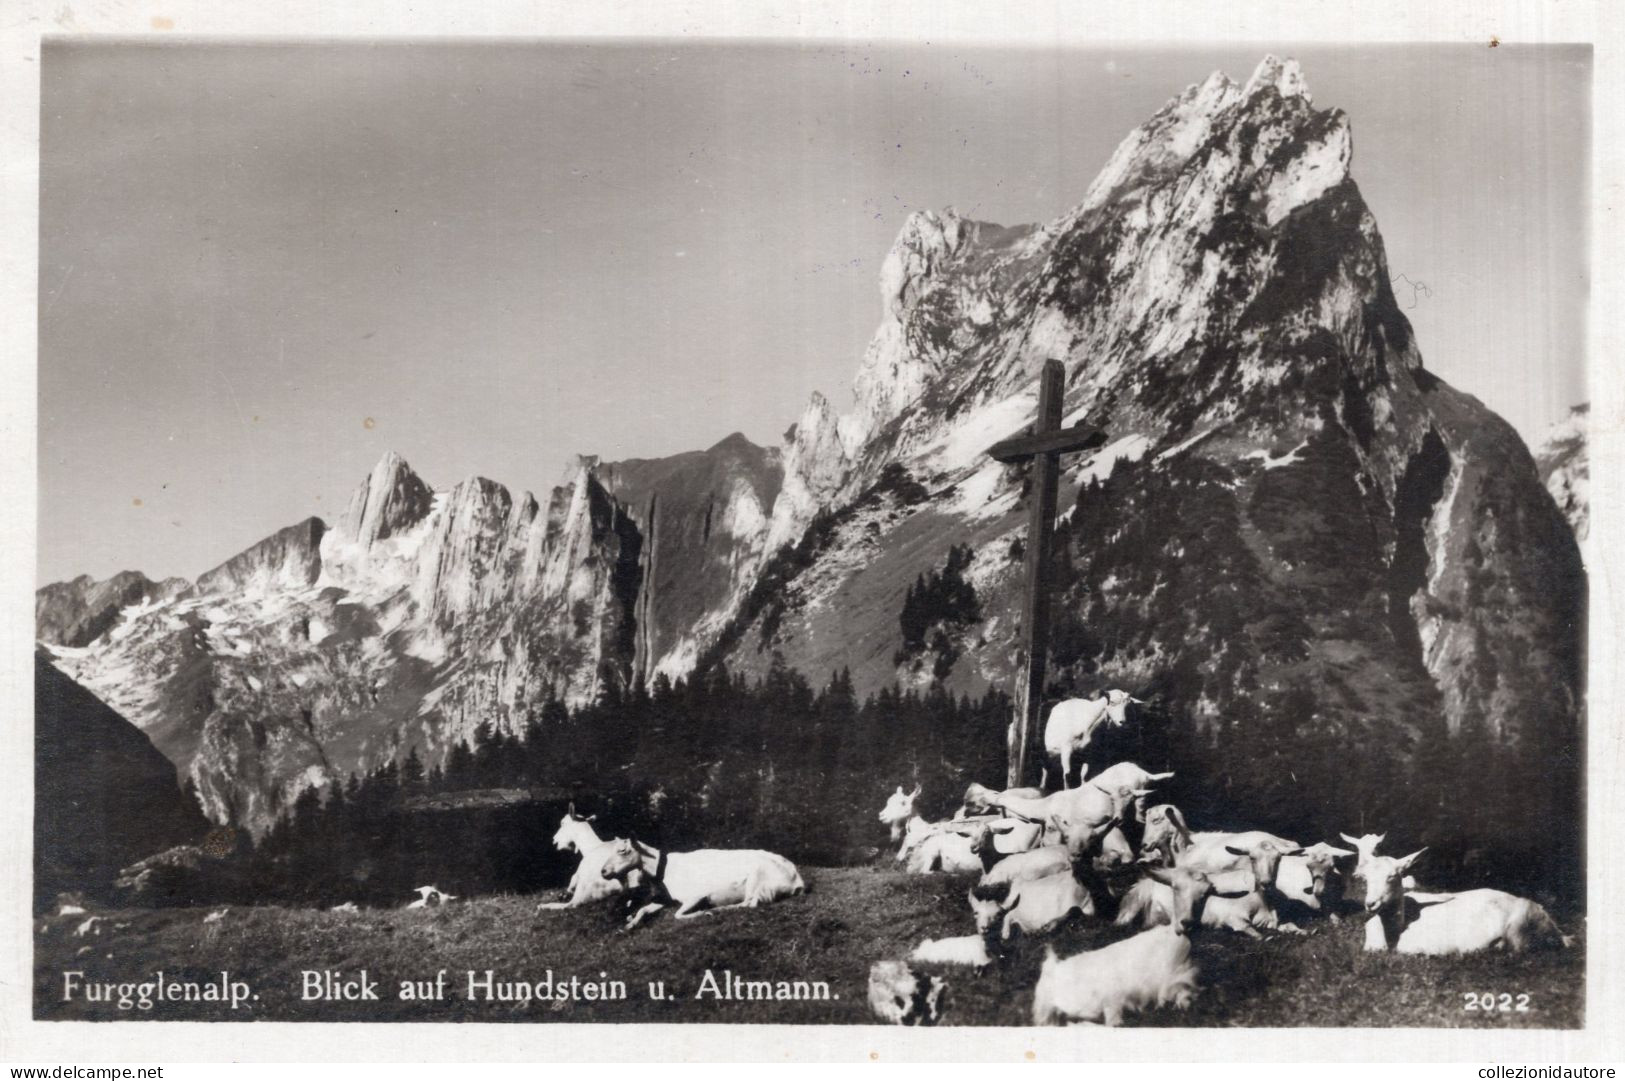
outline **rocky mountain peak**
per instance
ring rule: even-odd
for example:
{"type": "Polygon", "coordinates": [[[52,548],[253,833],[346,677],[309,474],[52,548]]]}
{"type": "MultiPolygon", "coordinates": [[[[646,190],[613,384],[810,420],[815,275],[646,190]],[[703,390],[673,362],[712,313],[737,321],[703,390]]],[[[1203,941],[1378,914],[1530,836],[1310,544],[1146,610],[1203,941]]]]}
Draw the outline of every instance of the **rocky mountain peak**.
{"type": "Polygon", "coordinates": [[[320,576],[322,568],[321,542],[327,526],[321,519],[313,517],[280,530],[198,578],[195,591],[201,595],[237,592],[301,589],[314,584],[320,576]]]}
{"type": "Polygon", "coordinates": [[[1272,54],[1267,54],[1261,61],[1243,88],[1241,97],[1249,99],[1266,90],[1273,90],[1282,98],[1297,97],[1308,103],[1313,102],[1299,64],[1295,59],[1288,58],[1284,60],[1272,54]]]}
{"type": "Polygon", "coordinates": [[[379,541],[410,529],[427,515],[433,503],[433,493],[399,454],[392,450],[384,455],[352,496],[340,521],[337,533],[364,552],[379,541]]]}

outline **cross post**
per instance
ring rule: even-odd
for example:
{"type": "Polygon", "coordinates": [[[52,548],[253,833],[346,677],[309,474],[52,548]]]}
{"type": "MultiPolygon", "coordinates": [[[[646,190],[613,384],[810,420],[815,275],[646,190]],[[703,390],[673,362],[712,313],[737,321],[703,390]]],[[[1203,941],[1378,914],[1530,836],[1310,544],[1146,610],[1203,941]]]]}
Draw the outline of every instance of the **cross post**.
{"type": "Polygon", "coordinates": [[[1048,647],[1050,603],[1053,588],[1051,557],[1058,494],[1059,454],[1099,447],[1104,440],[1101,431],[1082,425],[1062,429],[1064,365],[1053,358],[1045,363],[1040,376],[1038,411],[1030,434],[1002,441],[986,451],[995,460],[1009,463],[1030,461],[1029,524],[1024,556],[1025,593],[1023,603],[1021,678],[1017,685],[1014,714],[1008,735],[1007,787],[1018,787],[1036,780],[1034,766],[1040,739],[1039,727],[1048,647]]]}

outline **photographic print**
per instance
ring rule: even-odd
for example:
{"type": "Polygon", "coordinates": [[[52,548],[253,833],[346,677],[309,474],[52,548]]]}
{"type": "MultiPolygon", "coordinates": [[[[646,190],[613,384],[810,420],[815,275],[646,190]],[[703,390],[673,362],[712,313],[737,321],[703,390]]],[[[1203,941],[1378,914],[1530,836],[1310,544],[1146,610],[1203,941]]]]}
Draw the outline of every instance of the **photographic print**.
{"type": "Polygon", "coordinates": [[[48,39],[40,55],[39,512],[34,715],[33,1016],[41,1022],[251,1021],[1571,1029],[1586,1025],[1587,327],[1592,48],[1534,44],[1002,45],[892,41],[48,39]]]}

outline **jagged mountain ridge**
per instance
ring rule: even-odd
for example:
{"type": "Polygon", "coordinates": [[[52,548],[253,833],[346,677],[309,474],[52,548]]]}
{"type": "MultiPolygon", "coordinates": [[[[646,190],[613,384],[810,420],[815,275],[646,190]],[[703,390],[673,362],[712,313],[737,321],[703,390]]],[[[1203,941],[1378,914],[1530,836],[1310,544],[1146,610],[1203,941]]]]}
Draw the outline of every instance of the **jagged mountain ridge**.
{"type": "Polygon", "coordinates": [[[210,817],[262,829],[303,788],[393,759],[415,744],[433,762],[484,719],[512,729],[551,695],[577,705],[594,697],[605,680],[626,686],[697,650],[696,630],[723,623],[756,562],[780,475],[777,455],[735,435],[708,450],[661,460],[604,464],[582,457],[545,502],[478,476],[436,493],[395,453],[386,454],[356,490],[336,528],[313,518],[272,535],[187,585],[138,591],[102,634],[76,645],[59,636],[61,596],[101,595],[89,581],[45,587],[39,603],[52,615],[38,627],[59,665],[143,728],[163,752],[194,778],[210,817]]]}
{"type": "MultiPolygon", "coordinates": [[[[1317,723],[1351,744],[1376,740],[1404,755],[1437,733],[1479,729],[1508,744],[1575,745],[1583,579],[1576,550],[1517,435],[1483,406],[1430,375],[1390,291],[1380,237],[1351,177],[1352,135],[1342,112],[1315,110],[1296,64],[1268,58],[1244,85],[1215,72],[1127,137],[1076,208],[1049,225],[1003,227],[925,211],[909,218],[881,269],[882,322],[855,378],[855,407],[843,416],[816,394],[777,452],[753,448],[724,468],[728,440],[696,457],[603,466],[588,458],[546,504],[477,479],[433,494],[397,460],[380,462],[337,527],[319,538],[320,575],[271,605],[206,612],[197,600],[137,609],[83,656],[59,649],[60,663],[167,737],[156,741],[197,776],[213,815],[262,824],[298,786],[419,743],[431,758],[484,717],[507,723],[549,690],[580,702],[605,680],[684,671],[708,647],[735,670],[763,673],[776,655],[814,676],[848,665],[861,693],[898,679],[928,681],[933,665],[897,664],[898,616],[908,584],[961,541],[976,552],[967,573],[983,599],[981,623],[958,631],[950,688],[1009,685],[1015,655],[1021,472],[986,460],[985,447],[1031,423],[1037,368],[1052,356],[1067,362],[1067,418],[1104,426],[1109,445],[1066,466],[1062,506],[1075,508],[1060,545],[1053,693],[1111,681],[1158,689],[1159,705],[1208,739],[1287,684],[1317,687],[1317,723]],[[807,565],[775,575],[775,554],[823,521],[807,565]]],[[[270,582],[290,566],[285,557],[262,571],[232,579],[270,582]]]]}

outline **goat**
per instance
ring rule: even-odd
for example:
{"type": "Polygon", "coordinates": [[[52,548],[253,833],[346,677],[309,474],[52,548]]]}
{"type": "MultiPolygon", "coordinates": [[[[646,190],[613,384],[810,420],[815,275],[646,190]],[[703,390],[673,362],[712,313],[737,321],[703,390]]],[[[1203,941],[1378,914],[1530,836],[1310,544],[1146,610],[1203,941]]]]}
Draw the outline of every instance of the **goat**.
{"type": "Polygon", "coordinates": [[[911,820],[904,844],[897,857],[904,862],[907,872],[920,874],[940,871],[946,873],[962,873],[978,871],[982,866],[981,859],[972,850],[972,838],[961,833],[944,830],[917,818],[911,820]]]}
{"type": "Polygon", "coordinates": [[[627,885],[634,874],[656,890],[656,897],[631,914],[625,926],[631,930],[668,903],[677,904],[676,919],[692,918],[713,910],[730,907],[754,907],[805,892],[805,884],[793,862],[767,851],[706,849],[687,852],[664,853],[628,838],[612,841],[612,851],[599,872],[606,879],[614,878],[627,885]]]}
{"type": "Polygon", "coordinates": [[[1382,843],[1385,838],[1386,834],[1365,834],[1356,839],[1345,833],[1340,833],[1341,839],[1354,848],[1357,857],[1355,873],[1360,874],[1365,864],[1375,856],[1377,847],[1382,843]]]}
{"type": "Polygon", "coordinates": [[[922,790],[922,785],[917,784],[913,792],[906,794],[902,786],[898,786],[879,813],[879,821],[889,827],[892,843],[898,843],[903,840],[907,824],[917,816],[915,803],[922,790]]]}
{"type": "MultiPolygon", "coordinates": [[[[946,872],[972,872],[980,869],[980,861],[971,850],[970,837],[978,825],[992,819],[986,817],[953,819],[945,822],[928,823],[916,812],[915,803],[921,790],[919,786],[911,793],[907,793],[899,786],[880,813],[880,820],[891,827],[894,840],[901,840],[895,859],[913,873],[946,872]]],[[[999,851],[1007,853],[1023,851],[1036,845],[1042,836],[1042,827],[1023,824],[1011,829],[1001,830],[995,842],[999,851]]]]}
{"type": "Polygon", "coordinates": [[[1076,788],[1053,793],[1037,799],[1001,794],[994,802],[995,806],[1009,815],[1031,822],[1046,823],[1058,819],[1070,826],[1086,829],[1108,820],[1131,820],[1140,798],[1148,794],[1148,790],[1125,785],[1108,790],[1088,781],[1076,788]]]}
{"type": "Polygon", "coordinates": [[[1074,829],[1057,819],[1053,824],[1062,837],[1066,858],[1065,868],[1039,878],[995,881],[973,887],[968,896],[979,935],[1008,942],[1014,934],[1041,935],[1051,933],[1073,916],[1094,916],[1106,895],[1095,868],[1103,838],[1119,826],[1115,819],[1093,829],[1074,829]]]}
{"type": "MultiPolygon", "coordinates": [[[[1081,755],[1091,740],[1095,730],[1103,724],[1122,725],[1126,720],[1126,708],[1129,703],[1145,704],[1123,691],[1114,689],[1095,699],[1070,699],[1057,703],[1052,709],[1046,722],[1043,739],[1046,756],[1042,782],[1042,788],[1049,788],[1048,758],[1059,759],[1061,789],[1068,789],[1073,757],[1081,755]]],[[[1087,772],[1086,764],[1078,777],[1081,785],[1087,772]]]]}
{"type": "MultiPolygon", "coordinates": [[[[1205,906],[1202,914],[1203,926],[1228,929],[1255,939],[1262,938],[1260,928],[1301,934],[1301,929],[1290,923],[1281,923],[1274,903],[1276,879],[1282,856],[1301,854],[1301,848],[1284,851],[1267,840],[1248,849],[1228,848],[1227,855],[1244,859],[1248,865],[1248,872],[1226,868],[1214,872],[1196,863],[1183,861],[1175,866],[1179,869],[1208,876],[1228,887],[1218,900],[1205,906]]],[[[1146,876],[1124,895],[1116,922],[1119,926],[1158,925],[1172,918],[1175,898],[1161,878],[1150,874],[1152,867],[1145,864],[1146,876]]]]}
{"type": "Polygon", "coordinates": [[[1326,913],[1333,922],[1340,922],[1339,908],[1343,903],[1345,882],[1341,871],[1336,864],[1337,860],[1358,855],[1353,851],[1340,849],[1320,841],[1297,855],[1283,856],[1277,876],[1277,890],[1284,899],[1313,911],[1326,913]]]}
{"type": "Polygon", "coordinates": [[[1071,862],[1065,845],[1054,844],[1033,848],[1023,852],[1007,855],[997,852],[992,826],[983,825],[971,837],[971,851],[981,859],[982,876],[978,885],[989,886],[998,882],[1010,883],[1041,878],[1070,869],[1071,862]]]}
{"type": "MultiPolygon", "coordinates": [[[[1108,792],[1126,786],[1146,793],[1157,784],[1168,780],[1175,776],[1174,771],[1152,773],[1131,762],[1122,762],[1109,767],[1091,779],[1090,783],[1108,792]]],[[[1136,815],[1143,824],[1145,818],[1145,794],[1136,795],[1136,815]]]]}
{"type": "Polygon", "coordinates": [[[1160,1005],[1187,1009],[1196,991],[1197,971],[1191,960],[1190,933],[1207,922],[1203,914],[1211,899],[1237,895],[1221,891],[1207,875],[1187,869],[1146,866],[1145,874],[1171,894],[1170,918],[1166,927],[1155,927],[1109,945],[1062,960],[1048,945],[1034,992],[1033,1017],[1034,1024],[1091,1023],[1119,1026],[1125,1013],[1160,1005]]]}
{"type": "Polygon", "coordinates": [[[976,782],[971,782],[967,788],[962,806],[954,815],[954,819],[962,819],[974,815],[982,814],[995,810],[997,797],[1007,795],[1019,798],[1039,799],[1045,794],[1041,788],[1033,787],[1020,787],[1007,789],[1002,791],[991,789],[976,782]]]}
{"type": "Polygon", "coordinates": [[[439,906],[456,899],[454,895],[444,893],[434,886],[430,885],[417,888],[415,892],[419,894],[419,899],[406,905],[406,909],[419,909],[439,906]]]}
{"type": "Polygon", "coordinates": [[[1148,808],[1144,814],[1144,828],[1141,841],[1142,858],[1153,851],[1159,856],[1162,866],[1174,866],[1192,843],[1192,836],[1179,809],[1172,804],[1160,804],[1148,808]]]}
{"type": "Polygon", "coordinates": [[[1535,947],[1572,947],[1573,939],[1563,933],[1544,907],[1533,901],[1495,889],[1482,888],[1455,893],[1408,893],[1405,884],[1408,869],[1426,848],[1402,858],[1371,856],[1365,871],[1365,909],[1371,914],[1366,925],[1364,947],[1366,951],[1392,951],[1404,954],[1435,955],[1468,954],[1496,948],[1516,953],[1535,947]]]}
{"type": "Polygon", "coordinates": [[[980,934],[975,934],[941,939],[924,939],[912,952],[909,959],[916,962],[927,963],[970,966],[979,970],[991,964],[995,958],[986,937],[980,934]]]}
{"type": "Polygon", "coordinates": [[[927,1026],[936,1024],[941,1015],[946,982],[939,977],[926,977],[912,971],[906,963],[899,961],[879,961],[871,966],[868,989],[871,1010],[884,1021],[898,1025],[927,1026]]]}
{"type": "Polygon", "coordinates": [[[599,837],[592,824],[597,815],[580,816],[576,813],[575,804],[571,802],[553,838],[554,847],[562,852],[575,851],[582,857],[568,885],[568,898],[561,902],[543,902],[538,904],[535,911],[571,909],[612,897],[623,892],[623,886],[618,880],[608,879],[598,873],[612,852],[613,844],[599,837]]]}

